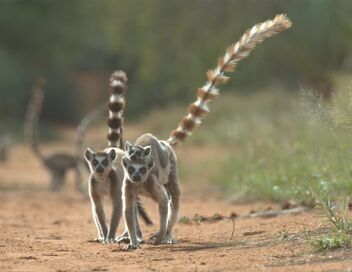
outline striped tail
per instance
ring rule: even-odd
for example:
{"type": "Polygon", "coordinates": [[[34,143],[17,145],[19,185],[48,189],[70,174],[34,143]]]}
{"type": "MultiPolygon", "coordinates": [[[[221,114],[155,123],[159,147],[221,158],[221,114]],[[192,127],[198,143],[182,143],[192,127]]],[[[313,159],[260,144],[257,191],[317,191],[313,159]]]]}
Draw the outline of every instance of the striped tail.
{"type": "Polygon", "coordinates": [[[94,110],[86,115],[81,121],[77,128],[76,135],[76,153],[77,161],[80,163],[82,160],[81,156],[83,148],[84,139],[89,126],[100,117],[103,113],[107,111],[109,101],[105,101],[99,106],[94,110]]]}
{"type": "Polygon", "coordinates": [[[115,71],[110,78],[110,92],[111,92],[109,104],[109,115],[107,125],[108,123],[108,132],[107,136],[108,142],[108,147],[118,147],[123,149],[123,111],[125,107],[125,100],[124,95],[127,89],[127,77],[124,71],[115,71]]]}
{"type": "Polygon", "coordinates": [[[219,95],[219,90],[216,88],[218,85],[225,84],[230,78],[224,75],[225,72],[234,72],[238,62],[248,56],[253,49],[265,39],[281,32],[291,27],[291,21],[284,15],[277,15],[273,20],[269,20],[258,24],[245,32],[239,41],[227,48],[225,56],[219,58],[218,63],[216,68],[207,72],[208,82],[202,87],[198,89],[197,96],[197,100],[188,107],[188,114],[180,122],[177,128],[171,132],[168,140],[167,141],[170,145],[175,146],[179,143],[184,141],[187,137],[191,135],[195,128],[199,126],[202,120],[209,112],[208,103],[219,95]]]}
{"type": "Polygon", "coordinates": [[[41,111],[44,98],[44,88],[46,83],[45,78],[39,77],[35,83],[30,101],[28,105],[26,116],[25,127],[25,138],[32,150],[37,157],[42,160],[43,157],[40,151],[37,137],[38,131],[38,124],[39,116],[41,111]]]}

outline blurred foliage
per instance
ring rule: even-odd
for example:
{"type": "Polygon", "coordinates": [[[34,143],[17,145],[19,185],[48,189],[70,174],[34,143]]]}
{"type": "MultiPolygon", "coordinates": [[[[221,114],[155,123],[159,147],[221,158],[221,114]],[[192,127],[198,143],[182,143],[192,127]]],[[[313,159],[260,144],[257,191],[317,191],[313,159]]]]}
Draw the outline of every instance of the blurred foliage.
{"type": "MultiPolygon", "coordinates": [[[[333,82],[341,91],[332,101],[324,101],[323,105],[319,104],[321,100],[317,99],[303,105],[298,91],[294,93],[285,92],[285,88],[278,86],[245,96],[235,93],[223,94],[210,105],[211,111],[202,124],[186,142],[178,147],[176,151],[179,158],[181,181],[198,189],[208,182],[212,183],[215,188],[237,200],[259,199],[281,201],[293,200],[293,202],[314,205],[314,198],[311,192],[312,188],[326,187],[327,191],[337,196],[352,194],[352,162],[351,151],[352,143],[350,122],[342,124],[334,113],[344,111],[344,104],[336,101],[350,101],[350,77],[341,76],[332,76],[333,82]],[[317,110],[311,109],[319,106],[317,110]]],[[[164,111],[154,111],[147,115],[141,122],[146,129],[164,140],[185,111],[183,105],[164,111]]],[[[351,120],[352,112],[343,112],[351,120]]],[[[310,95],[303,98],[310,99],[310,95]]]]}
{"type": "Polygon", "coordinates": [[[285,83],[285,89],[297,90],[299,85],[308,85],[327,93],[333,89],[331,73],[350,69],[352,65],[352,18],[352,2],[347,0],[332,0],[288,1],[272,0],[263,1],[251,0],[244,1],[236,0],[176,0],[164,1],[160,0],[144,1],[85,0],[55,1],[45,0],[2,1],[0,3],[0,119],[22,120],[33,81],[38,74],[44,75],[48,81],[43,118],[49,121],[76,122],[87,111],[84,105],[95,106],[87,100],[91,94],[82,87],[78,74],[87,73],[90,78],[103,74],[102,89],[97,89],[102,100],[106,97],[109,74],[115,69],[124,69],[128,74],[129,80],[127,118],[135,117],[146,113],[151,107],[164,107],[174,103],[190,101],[194,98],[194,90],[204,83],[206,70],[215,66],[218,57],[222,55],[226,47],[237,40],[246,29],[257,23],[273,17],[278,13],[286,13],[293,22],[293,29],[265,43],[253,52],[253,56],[243,62],[229,84],[228,89],[240,89],[244,92],[255,91],[275,82],[285,83]]]}

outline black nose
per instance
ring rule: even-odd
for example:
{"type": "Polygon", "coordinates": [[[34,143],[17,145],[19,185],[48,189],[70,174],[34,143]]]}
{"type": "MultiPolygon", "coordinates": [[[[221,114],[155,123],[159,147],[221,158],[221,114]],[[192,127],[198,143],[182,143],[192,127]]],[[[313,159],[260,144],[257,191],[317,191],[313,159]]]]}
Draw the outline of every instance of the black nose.
{"type": "Polygon", "coordinates": [[[104,168],[100,167],[98,167],[96,171],[98,172],[96,173],[103,173],[104,172],[104,168]]]}
{"type": "Polygon", "coordinates": [[[134,176],[133,179],[133,181],[137,182],[141,181],[141,176],[137,175],[139,176],[134,176]]]}

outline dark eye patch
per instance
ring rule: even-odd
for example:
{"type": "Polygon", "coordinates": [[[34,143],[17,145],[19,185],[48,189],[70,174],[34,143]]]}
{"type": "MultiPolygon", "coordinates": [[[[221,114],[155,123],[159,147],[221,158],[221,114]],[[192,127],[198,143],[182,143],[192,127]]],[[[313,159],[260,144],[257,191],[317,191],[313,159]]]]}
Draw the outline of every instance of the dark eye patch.
{"type": "Polygon", "coordinates": [[[134,152],[131,148],[129,151],[129,155],[132,155],[134,152]]]}
{"type": "Polygon", "coordinates": [[[139,170],[139,171],[141,174],[145,174],[147,170],[146,167],[141,167],[139,170]]]}
{"type": "Polygon", "coordinates": [[[94,159],[92,162],[95,167],[98,163],[98,161],[94,159]]]}
{"type": "Polygon", "coordinates": [[[104,159],[102,162],[103,165],[106,166],[107,166],[109,162],[108,161],[107,159],[104,159]]]}
{"type": "Polygon", "coordinates": [[[129,167],[128,168],[128,173],[131,174],[135,171],[135,168],[131,166],[129,167]]]}

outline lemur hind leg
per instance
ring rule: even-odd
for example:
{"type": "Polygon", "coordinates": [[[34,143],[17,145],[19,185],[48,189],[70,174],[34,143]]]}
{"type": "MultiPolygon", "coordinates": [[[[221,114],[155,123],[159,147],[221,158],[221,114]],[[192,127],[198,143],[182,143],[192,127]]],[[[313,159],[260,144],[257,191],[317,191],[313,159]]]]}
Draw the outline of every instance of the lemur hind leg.
{"type": "Polygon", "coordinates": [[[169,200],[167,192],[164,186],[163,185],[159,185],[154,190],[153,195],[153,199],[157,201],[159,205],[159,206],[160,228],[158,233],[152,237],[152,242],[155,244],[160,244],[167,243],[166,235],[167,233],[167,229],[168,209],[168,202],[169,200]]]}
{"type": "Polygon", "coordinates": [[[173,164],[171,170],[169,177],[169,181],[165,186],[166,190],[168,193],[170,198],[169,203],[169,208],[168,217],[167,228],[166,239],[168,244],[176,243],[176,239],[175,241],[172,236],[172,231],[174,227],[177,222],[179,214],[180,198],[181,193],[178,181],[178,177],[177,168],[176,164],[173,164]]]}

